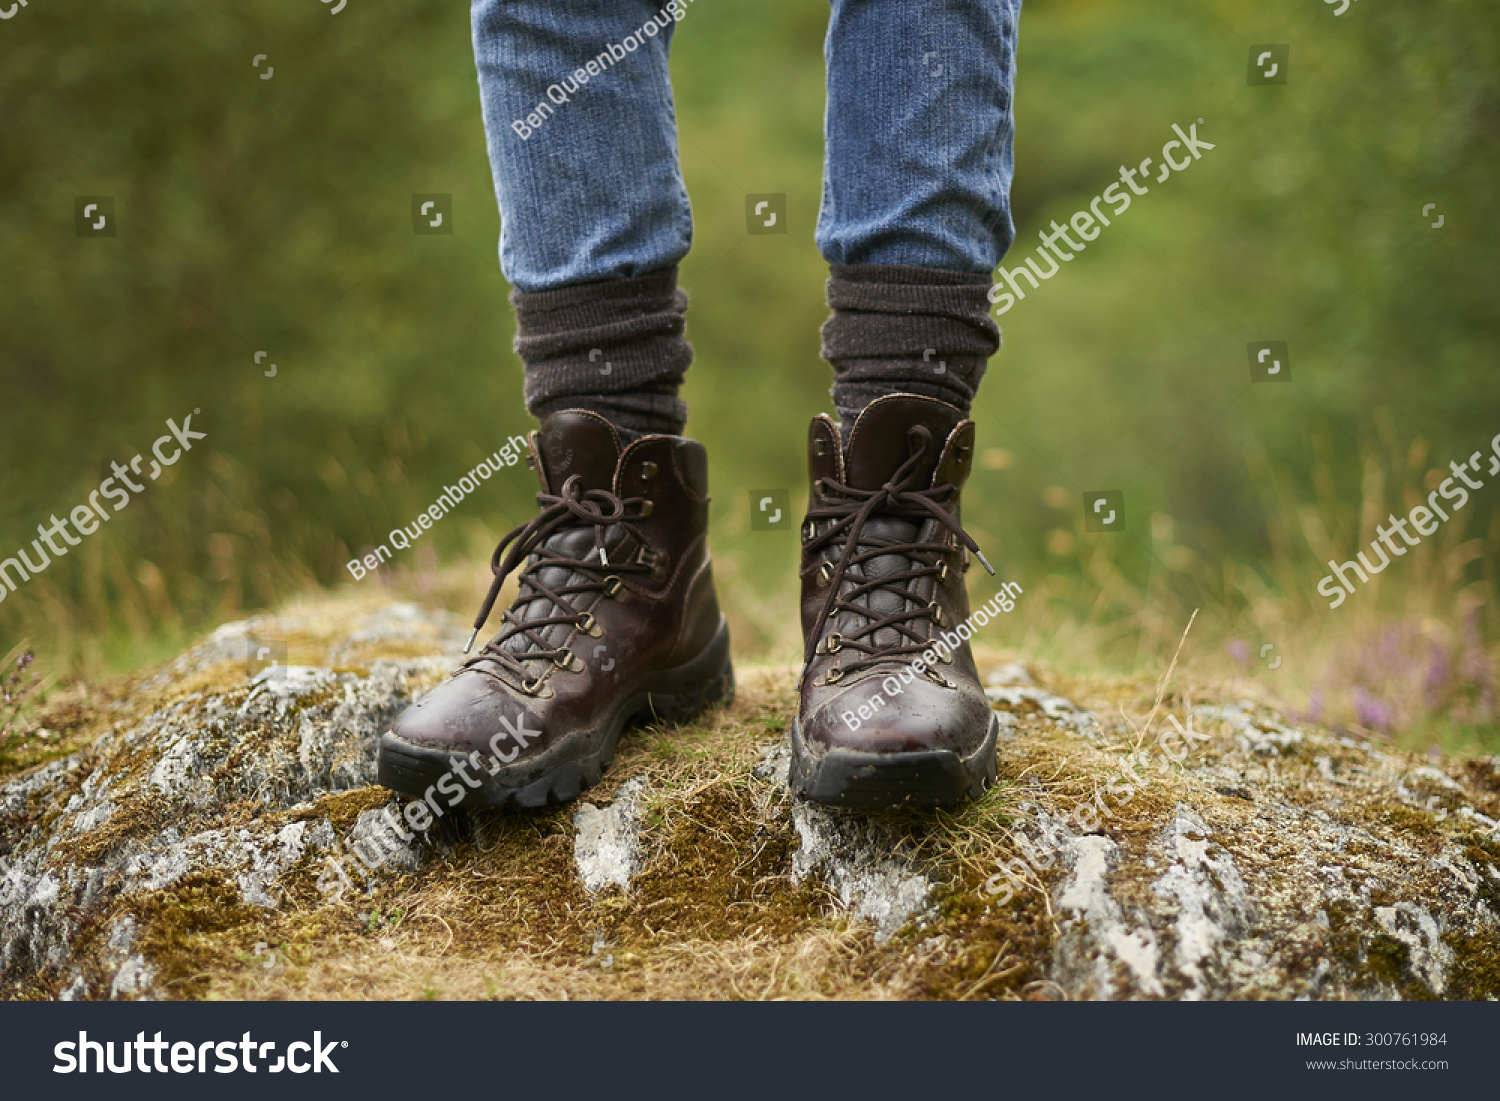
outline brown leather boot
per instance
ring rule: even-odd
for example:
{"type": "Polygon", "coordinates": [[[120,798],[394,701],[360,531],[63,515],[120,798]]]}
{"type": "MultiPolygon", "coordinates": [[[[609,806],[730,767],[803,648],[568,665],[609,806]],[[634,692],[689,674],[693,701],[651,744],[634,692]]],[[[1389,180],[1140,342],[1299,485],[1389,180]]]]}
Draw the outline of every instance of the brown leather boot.
{"type": "Polygon", "coordinates": [[[812,420],[809,445],[810,500],[802,531],[802,623],[806,646],[798,713],[792,728],[791,787],[814,801],[868,810],[949,804],[977,797],[995,779],[998,722],[983,691],[968,645],[954,630],[969,615],[964,580],[970,549],[991,569],[960,524],[960,493],[972,467],[975,425],[952,406],[931,398],[899,394],[878,399],[861,412],[844,449],[836,423],[824,414],[812,420]]]}
{"type": "Polygon", "coordinates": [[[734,694],[728,631],[717,604],[706,543],[708,507],[705,448],[698,442],[675,436],[646,435],[624,447],[611,425],[596,413],[573,410],[550,415],[530,437],[533,463],[541,479],[540,514],[506,535],[491,560],[494,580],[474,627],[478,636],[507,575],[521,565],[518,596],[505,614],[502,631],[449,679],[403,713],[379,744],[378,782],[402,793],[457,806],[535,807],[571,799],[598,781],[614,754],[619,732],[633,719],[682,722],[734,694]]]}

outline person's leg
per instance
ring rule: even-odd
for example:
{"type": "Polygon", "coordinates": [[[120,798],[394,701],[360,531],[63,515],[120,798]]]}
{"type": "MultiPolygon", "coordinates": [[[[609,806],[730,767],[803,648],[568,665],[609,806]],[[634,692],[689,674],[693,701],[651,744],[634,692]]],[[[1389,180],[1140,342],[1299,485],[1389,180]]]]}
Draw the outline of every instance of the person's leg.
{"type": "Polygon", "coordinates": [[[651,0],[475,0],[472,9],[474,45],[489,154],[502,218],[501,266],[512,287],[518,322],[516,348],[525,366],[527,407],[538,418],[572,407],[594,410],[625,432],[681,432],[686,412],[676,392],[693,354],[682,333],[686,296],[676,288],[676,266],[691,244],[691,214],[679,167],[668,63],[669,42],[682,5],[651,0]]]}
{"type": "Polygon", "coordinates": [[[679,436],[686,412],[675,394],[692,354],[682,335],[685,299],[675,288],[676,264],[690,245],[689,212],[677,162],[665,40],[683,7],[628,0],[478,0],[472,12],[484,115],[502,216],[502,266],[513,284],[528,409],[542,420],[528,442],[540,483],[539,512],[504,538],[491,561],[493,577],[466,654],[490,618],[506,577],[518,575],[517,597],[498,618],[500,630],[447,680],[404,712],[380,739],[379,782],[409,795],[489,806],[530,807],[570,799],[599,779],[626,724],[641,714],[665,722],[684,720],[733,695],[728,632],[715,597],[707,544],[707,460],[703,444],[679,436]]]}
{"type": "Polygon", "coordinates": [[[824,192],[817,234],[818,247],[832,268],[827,292],[834,312],[824,329],[824,353],[835,369],[834,402],[847,427],[860,410],[884,393],[907,392],[937,398],[967,412],[989,357],[999,346],[999,332],[988,312],[991,274],[1014,237],[1008,198],[1012,174],[1013,86],[1019,0],[832,0],[826,47],[828,87],[824,192]]]}
{"type": "MultiPolygon", "coordinates": [[[[834,401],[843,424],[821,415],[812,424],[809,445],[811,488],[802,547],[802,617],[805,651],[792,744],[791,787],[815,800],[865,809],[950,803],[978,795],[996,776],[996,723],[966,642],[972,632],[964,581],[969,552],[979,550],[960,525],[960,496],[973,464],[975,429],[968,410],[1000,333],[988,313],[991,272],[1010,243],[1011,95],[1018,0],[833,0],[828,42],[827,167],[817,243],[832,267],[823,352],[835,369],[834,401]]],[[[973,622],[985,624],[993,609],[979,609],[973,622]]]]}

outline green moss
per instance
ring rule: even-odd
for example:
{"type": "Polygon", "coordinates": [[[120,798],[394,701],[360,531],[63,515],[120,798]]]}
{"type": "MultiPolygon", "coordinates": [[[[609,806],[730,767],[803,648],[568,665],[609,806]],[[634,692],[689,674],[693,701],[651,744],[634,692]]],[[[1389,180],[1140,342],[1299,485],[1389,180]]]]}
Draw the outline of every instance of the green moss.
{"type": "Polygon", "coordinates": [[[1500,999],[1500,952],[1496,952],[1494,935],[1472,935],[1462,936],[1451,934],[1442,939],[1453,950],[1455,959],[1449,977],[1449,989],[1444,993],[1450,998],[1475,1001],[1500,999]]]}
{"type": "MultiPolygon", "coordinates": [[[[1053,938],[1043,899],[1034,892],[1019,893],[1005,904],[984,891],[984,879],[975,874],[963,874],[939,890],[936,897],[937,918],[919,931],[922,938],[945,937],[950,949],[937,960],[923,964],[918,977],[921,996],[938,1000],[1016,998],[1022,996],[1027,985],[1045,977],[1045,966],[1052,956],[1053,938]]],[[[902,945],[899,937],[891,943],[897,952],[910,952],[909,944],[902,945]]]]}
{"type": "Polygon", "coordinates": [[[353,827],[361,814],[387,806],[397,796],[387,788],[376,785],[357,789],[325,795],[310,803],[295,808],[287,812],[286,818],[288,822],[328,818],[335,830],[344,831],[353,827]]]}
{"type": "Polygon", "coordinates": [[[228,943],[232,935],[251,929],[255,934],[250,941],[265,940],[267,911],[242,902],[236,884],[214,871],[191,872],[165,890],[125,899],[122,908],[136,917],[140,931],[137,946],[156,969],[156,983],[173,997],[189,998],[202,994],[208,987],[207,969],[214,964],[224,965],[234,958],[235,949],[228,943]]]}
{"type": "MultiPolygon", "coordinates": [[[[1354,973],[1369,978],[1371,987],[1395,990],[1404,1000],[1434,1000],[1438,997],[1412,970],[1409,949],[1405,944],[1383,932],[1367,932],[1373,926],[1368,912],[1341,902],[1327,906],[1330,929],[1328,940],[1331,954],[1345,962],[1354,973]]],[[[1387,892],[1372,892],[1372,906],[1385,905],[1392,901],[1387,892]]]]}
{"type": "Polygon", "coordinates": [[[1402,806],[1391,806],[1383,809],[1380,814],[1379,821],[1400,832],[1420,836],[1435,836],[1438,832],[1435,816],[1429,813],[1402,806]]]}
{"type": "Polygon", "coordinates": [[[116,806],[105,823],[83,834],[67,837],[57,841],[48,854],[48,863],[53,866],[68,864],[82,866],[98,864],[121,845],[132,838],[153,836],[172,824],[184,825],[187,821],[177,808],[164,799],[150,799],[132,795],[116,806]]]}
{"type": "Polygon", "coordinates": [[[1368,937],[1364,950],[1364,971],[1378,981],[1398,990],[1406,1000],[1431,1000],[1436,996],[1424,984],[1413,978],[1409,947],[1385,933],[1374,933],[1368,937]]]}
{"type": "Polygon", "coordinates": [[[712,941],[733,939],[752,931],[780,939],[805,930],[822,916],[823,904],[815,890],[793,888],[786,876],[797,840],[788,825],[762,826],[748,788],[713,787],[690,801],[662,808],[670,830],[664,845],[632,883],[632,904],[616,913],[606,927],[611,940],[643,946],[661,943],[661,930],[670,930],[673,938],[689,937],[712,941]]]}

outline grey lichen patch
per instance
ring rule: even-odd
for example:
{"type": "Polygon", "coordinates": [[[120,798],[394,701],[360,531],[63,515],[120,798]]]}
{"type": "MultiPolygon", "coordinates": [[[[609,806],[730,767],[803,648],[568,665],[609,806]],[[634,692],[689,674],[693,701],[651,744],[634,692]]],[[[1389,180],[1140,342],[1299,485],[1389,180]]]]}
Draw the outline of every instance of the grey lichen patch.
{"type": "Polygon", "coordinates": [[[1195,732],[1193,753],[1172,761],[1129,719],[1097,739],[1068,728],[1038,708],[1017,707],[1021,736],[1001,745],[1001,775],[1014,783],[1000,798],[1006,810],[1004,839],[987,850],[996,874],[988,885],[1012,911],[1045,893],[1054,930],[1046,980],[1033,988],[1077,998],[1355,998],[1493,997],[1500,969],[1478,945],[1500,938],[1500,906],[1492,895],[1500,874],[1488,866],[1498,808],[1487,767],[1410,759],[1361,741],[1289,722],[1268,708],[1247,703],[1199,704],[1168,696],[1168,710],[1195,732]],[[1110,811],[1076,818],[1080,809],[1102,804],[1110,811]]]}
{"type": "Polygon", "coordinates": [[[595,895],[610,886],[626,891],[641,866],[641,828],[645,813],[645,802],[648,786],[645,778],[637,777],[625,782],[609,806],[601,809],[588,802],[582,803],[575,812],[572,820],[576,833],[574,841],[574,860],[585,889],[595,895]]]}
{"type": "Polygon", "coordinates": [[[349,835],[348,847],[365,868],[374,871],[384,869],[405,872],[417,872],[421,861],[420,845],[415,836],[405,829],[400,815],[401,805],[397,800],[387,805],[362,812],[357,819],[349,835]]]}
{"type": "Polygon", "coordinates": [[[1231,979],[1225,962],[1260,964],[1259,957],[1241,962],[1238,944],[1254,924],[1255,909],[1246,885],[1228,851],[1210,840],[1208,828],[1192,810],[1182,806],[1157,843],[1159,858],[1167,868],[1153,884],[1153,891],[1162,899],[1168,912],[1175,908],[1171,924],[1174,963],[1185,984],[1181,996],[1188,1001],[1207,997],[1216,986],[1221,988],[1231,979]]]}
{"type": "Polygon", "coordinates": [[[155,969],[144,956],[134,951],[137,931],[136,921],[131,915],[123,915],[110,923],[106,938],[106,949],[103,961],[113,972],[110,985],[110,997],[114,999],[145,999],[153,989],[155,969]]]}
{"type": "Polygon", "coordinates": [[[1022,714],[1040,714],[1053,723],[1090,738],[1101,737],[1103,730],[1097,717],[1070,700],[1041,688],[1014,682],[1014,670],[1008,670],[1010,683],[986,688],[985,692],[993,707],[1003,712],[1022,714]]]}
{"type": "MultiPolygon", "coordinates": [[[[335,846],[333,827],[313,807],[337,791],[364,792],[374,780],[375,741],[410,696],[412,682],[431,676],[427,662],[373,661],[365,675],[289,666],[251,680],[242,662],[224,662],[249,631],[233,624],[210,637],[138,694],[147,710],[101,737],[91,749],[0,786],[0,832],[11,877],[0,890],[0,993],[142,997],[171,993],[160,984],[182,969],[151,956],[151,945],[181,946],[151,923],[175,912],[170,900],[182,893],[202,895],[209,876],[213,896],[247,914],[284,908],[288,891],[304,894],[318,858],[335,846]],[[186,678],[198,678],[201,690],[183,694],[173,690],[186,678]],[[120,948],[127,934],[145,947],[120,948]],[[132,913],[135,925],[121,925],[120,913],[132,913]]],[[[389,855],[379,868],[390,876],[416,867],[413,849],[389,855]]],[[[351,825],[355,844],[369,823],[357,817],[351,825]]],[[[288,630],[260,620],[255,629],[288,630]]]]}
{"type": "Polygon", "coordinates": [[[1305,739],[1304,733],[1296,728],[1287,726],[1262,710],[1258,713],[1253,704],[1244,701],[1238,704],[1228,704],[1220,706],[1203,705],[1194,709],[1193,718],[1200,723],[1218,721],[1234,731],[1238,747],[1242,753],[1269,756],[1283,755],[1302,745],[1305,739]]]}
{"type": "Polygon", "coordinates": [[[1147,925],[1138,925],[1128,920],[1124,906],[1110,893],[1109,873],[1118,860],[1120,847],[1109,838],[1095,835],[1071,836],[1063,839],[1061,856],[1067,875],[1054,893],[1054,906],[1062,925],[1054,953],[1052,978],[1071,997],[1105,1001],[1132,993],[1144,996],[1159,996],[1165,993],[1159,978],[1160,951],[1155,932],[1147,925]]]}
{"type": "Polygon", "coordinates": [[[1443,932],[1437,918],[1422,905],[1409,901],[1401,901],[1392,906],[1378,906],[1372,911],[1381,930],[1406,947],[1406,967],[1413,976],[1423,982],[1434,995],[1441,996],[1447,988],[1447,976],[1453,962],[1453,952],[1442,940],[1443,932]]]}
{"type": "Polygon", "coordinates": [[[468,634],[457,617],[447,612],[429,610],[411,602],[377,608],[362,617],[347,634],[327,649],[326,664],[335,668],[367,661],[374,655],[417,659],[439,652],[443,655],[440,665],[451,666],[460,655],[468,634]]]}
{"type": "Polygon", "coordinates": [[[892,855],[892,834],[878,824],[847,817],[805,803],[793,807],[792,818],[802,845],[793,856],[793,880],[799,883],[811,875],[821,875],[851,917],[874,925],[876,944],[883,943],[909,922],[928,910],[933,885],[920,873],[892,855]]]}
{"type": "Polygon", "coordinates": [[[801,846],[793,853],[791,875],[796,884],[815,876],[825,882],[844,910],[856,920],[873,924],[876,944],[886,943],[903,926],[930,911],[933,885],[901,850],[899,827],[889,822],[825,808],[800,800],[791,807],[791,819],[801,846]]]}

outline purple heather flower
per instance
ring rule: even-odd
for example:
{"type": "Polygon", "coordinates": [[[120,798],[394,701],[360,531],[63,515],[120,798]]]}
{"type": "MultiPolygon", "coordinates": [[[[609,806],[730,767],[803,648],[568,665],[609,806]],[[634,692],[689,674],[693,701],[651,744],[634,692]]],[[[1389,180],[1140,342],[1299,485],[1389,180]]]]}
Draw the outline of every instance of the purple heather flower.
{"type": "Polygon", "coordinates": [[[1357,721],[1362,725],[1383,732],[1390,730],[1392,717],[1389,707],[1362,687],[1356,686],[1353,690],[1353,698],[1357,721]]]}

